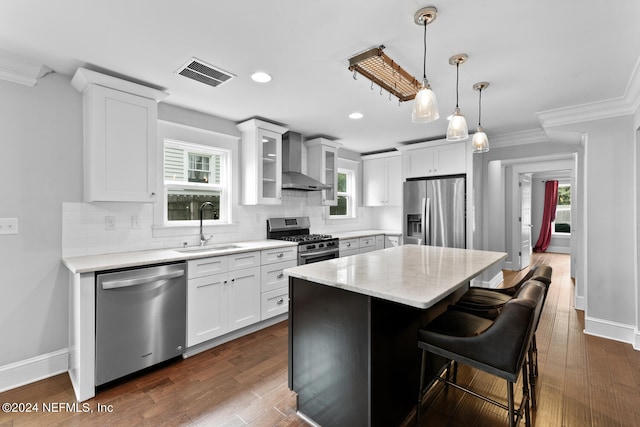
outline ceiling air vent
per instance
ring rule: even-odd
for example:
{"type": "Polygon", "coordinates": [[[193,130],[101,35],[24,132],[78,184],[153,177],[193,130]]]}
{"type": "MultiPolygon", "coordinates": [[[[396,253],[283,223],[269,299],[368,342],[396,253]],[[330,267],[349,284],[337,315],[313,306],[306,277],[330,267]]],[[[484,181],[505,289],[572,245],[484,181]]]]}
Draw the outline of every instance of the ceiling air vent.
{"type": "Polygon", "coordinates": [[[216,87],[230,80],[236,76],[204,62],[196,58],[191,58],[186,64],[179,68],[175,73],[205,84],[216,87]]]}

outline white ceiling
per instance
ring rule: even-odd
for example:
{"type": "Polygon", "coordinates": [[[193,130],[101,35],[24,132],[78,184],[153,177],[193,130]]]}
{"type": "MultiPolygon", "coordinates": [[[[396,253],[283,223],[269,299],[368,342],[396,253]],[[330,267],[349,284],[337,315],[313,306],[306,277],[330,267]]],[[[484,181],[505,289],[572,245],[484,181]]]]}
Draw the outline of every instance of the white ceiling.
{"type": "Polygon", "coordinates": [[[403,143],[442,137],[455,104],[455,68],[447,63],[450,55],[467,53],[470,59],[460,67],[460,106],[472,131],[477,124],[478,94],[471,85],[482,80],[492,84],[483,94],[482,124],[489,136],[540,128],[535,112],[625,96],[623,95],[640,54],[640,1],[617,0],[604,3],[589,0],[539,1],[487,0],[428,1],[402,0],[257,0],[213,1],[191,0],[3,0],[0,4],[0,50],[40,61],[57,72],[72,75],[79,65],[127,77],[167,91],[166,102],[194,109],[238,122],[256,116],[280,123],[309,137],[324,136],[339,140],[348,148],[358,152],[380,151],[403,143]],[[438,17],[428,28],[428,55],[427,76],[439,100],[441,120],[427,124],[411,124],[411,101],[398,106],[398,100],[370,89],[370,83],[362,76],[355,81],[348,69],[348,59],[357,53],[384,44],[386,53],[412,75],[421,78],[423,29],[412,22],[415,11],[429,4],[438,7],[438,17]],[[235,74],[238,78],[215,89],[174,74],[192,56],[235,74]],[[274,78],[269,84],[254,83],[249,76],[257,70],[269,72],[274,78]],[[365,117],[357,122],[346,117],[352,111],[361,111],[365,117]]]}

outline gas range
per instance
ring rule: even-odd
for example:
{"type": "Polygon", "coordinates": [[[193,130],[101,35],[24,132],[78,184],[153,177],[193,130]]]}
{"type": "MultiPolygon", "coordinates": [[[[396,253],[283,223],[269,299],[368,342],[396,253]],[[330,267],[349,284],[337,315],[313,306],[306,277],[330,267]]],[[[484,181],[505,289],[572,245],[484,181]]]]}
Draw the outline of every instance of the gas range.
{"type": "Polygon", "coordinates": [[[310,226],[310,222],[308,217],[289,217],[287,218],[271,218],[267,220],[267,238],[294,242],[298,242],[298,264],[301,265],[339,257],[339,239],[327,234],[311,234],[309,230],[310,226]]]}

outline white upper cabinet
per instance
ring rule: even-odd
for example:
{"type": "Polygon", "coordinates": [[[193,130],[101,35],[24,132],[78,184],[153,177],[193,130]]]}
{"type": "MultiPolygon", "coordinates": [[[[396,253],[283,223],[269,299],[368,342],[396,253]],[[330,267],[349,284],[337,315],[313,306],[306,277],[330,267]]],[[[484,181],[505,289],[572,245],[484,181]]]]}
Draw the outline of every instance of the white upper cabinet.
{"type": "Polygon", "coordinates": [[[84,123],[84,199],[89,202],[96,201],[151,202],[156,200],[156,180],[158,164],[157,148],[159,144],[157,140],[157,102],[167,96],[165,92],[81,68],[78,68],[70,84],[83,94],[84,123]]]}
{"type": "Polygon", "coordinates": [[[402,201],[402,188],[401,155],[400,151],[399,152],[386,153],[363,156],[363,206],[400,206],[402,201]]]}
{"type": "Polygon", "coordinates": [[[322,190],[322,205],[337,206],[337,169],[338,149],[343,145],[337,142],[328,140],[324,138],[317,138],[304,142],[307,149],[307,171],[308,175],[326,185],[332,186],[327,190],[322,190]]]}
{"type": "Polygon", "coordinates": [[[241,203],[245,205],[273,205],[282,203],[282,135],[289,129],[257,119],[252,119],[236,125],[242,134],[240,155],[241,159],[241,203]]]}
{"type": "Polygon", "coordinates": [[[403,158],[405,174],[405,178],[409,178],[435,176],[439,176],[466,173],[466,157],[467,144],[464,142],[446,143],[438,145],[428,146],[423,146],[423,144],[415,144],[417,147],[405,146],[400,148],[404,153],[403,158]]]}

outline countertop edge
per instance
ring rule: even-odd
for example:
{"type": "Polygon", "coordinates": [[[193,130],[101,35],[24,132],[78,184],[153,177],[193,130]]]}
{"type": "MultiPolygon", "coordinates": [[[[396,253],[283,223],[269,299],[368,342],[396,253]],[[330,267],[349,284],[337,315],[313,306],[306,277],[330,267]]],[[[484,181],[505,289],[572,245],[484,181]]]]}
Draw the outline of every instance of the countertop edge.
{"type": "MultiPolygon", "coordinates": [[[[471,272],[467,278],[450,285],[448,289],[434,295],[428,300],[420,300],[405,298],[395,293],[384,292],[360,286],[352,286],[348,283],[344,283],[326,279],[322,277],[315,276],[295,271],[301,267],[294,267],[284,270],[284,273],[290,277],[298,278],[323,285],[357,293],[364,295],[391,301],[421,309],[426,309],[431,307],[447,295],[465,285],[468,281],[497,264],[501,262],[507,257],[507,253],[491,251],[483,251],[501,255],[491,263],[471,272]]],[[[357,255],[361,257],[371,256],[379,251],[357,255]]]]}
{"type": "Polygon", "coordinates": [[[223,256],[248,252],[297,246],[297,243],[268,239],[257,241],[228,242],[242,247],[219,250],[212,248],[212,252],[191,253],[179,252],[173,248],[139,251],[123,252],[62,258],[63,265],[73,274],[91,273],[93,272],[165,263],[185,261],[196,259],[223,256]]]}

